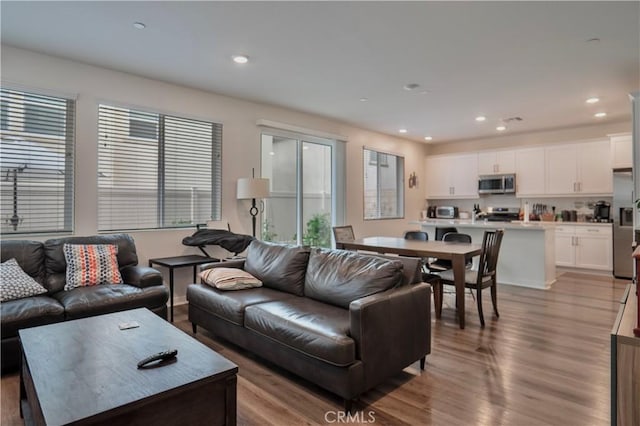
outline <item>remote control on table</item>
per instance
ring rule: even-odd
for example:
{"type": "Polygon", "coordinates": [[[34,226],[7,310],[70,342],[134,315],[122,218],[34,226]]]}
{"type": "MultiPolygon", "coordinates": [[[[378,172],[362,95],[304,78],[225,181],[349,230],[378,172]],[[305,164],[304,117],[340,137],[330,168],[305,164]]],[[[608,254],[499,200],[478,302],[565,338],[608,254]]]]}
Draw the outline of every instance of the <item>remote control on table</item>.
{"type": "Polygon", "coordinates": [[[171,350],[164,351],[155,354],[143,359],[137,364],[138,368],[142,368],[153,362],[157,361],[161,361],[168,360],[172,358],[176,357],[178,352],[176,348],[171,350]]]}

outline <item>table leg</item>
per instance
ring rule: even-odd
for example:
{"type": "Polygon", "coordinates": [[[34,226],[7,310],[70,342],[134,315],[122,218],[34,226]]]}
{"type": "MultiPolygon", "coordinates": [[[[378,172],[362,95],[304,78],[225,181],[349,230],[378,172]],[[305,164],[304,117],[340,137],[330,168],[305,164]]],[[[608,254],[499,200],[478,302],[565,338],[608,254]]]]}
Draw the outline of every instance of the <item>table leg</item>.
{"type": "Polygon", "coordinates": [[[199,265],[194,265],[193,268],[193,279],[192,283],[197,283],[196,278],[197,280],[197,266],[199,265]]]}
{"type": "Polygon", "coordinates": [[[170,281],[169,279],[170,291],[170,321],[173,322],[174,320],[173,309],[174,311],[174,270],[171,266],[169,269],[170,281]]]}
{"type": "Polygon", "coordinates": [[[454,256],[452,260],[452,267],[453,271],[456,295],[456,306],[458,315],[459,325],[461,329],[465,328],[465,256],[454,256]]]}

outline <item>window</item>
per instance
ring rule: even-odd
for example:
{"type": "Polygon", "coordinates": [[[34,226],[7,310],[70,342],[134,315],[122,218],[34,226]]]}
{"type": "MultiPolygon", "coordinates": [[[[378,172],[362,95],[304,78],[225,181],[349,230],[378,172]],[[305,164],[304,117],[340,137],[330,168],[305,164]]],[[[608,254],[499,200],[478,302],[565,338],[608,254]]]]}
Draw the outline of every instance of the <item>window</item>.
{"type": "Polygon", "coordinates": [[[262,225],[261,240],[306,245],[317,247],[331,247],[332,224],[344,222],[344,172],[345,144],[340,141],[273,129],[269,129],[262,134],[262,159],[261,176],[269,179],[271,188],[270,197],[264,201],[265,207],[262,217],[262,225]]]}
{"type": "Polygon", "coordinates": [[[74,100],[2,88],[0,98],[0,191],[1,233],[6,234],[17,234],[47,232],[71,232],[73,212],[73,164],[75,104],[74,100]]]}
{"type": "Polygon", "coordinates": [[[403,187],[404,165],[404,158],[396,155],[374,151],[369,149],[364,149],[364,219],[377,219],[400,218],[404,217],[404,194],[403,187]]]}
{"type": "Polygon", "coordinates": [[[220,220],[222,124],[214,123],[106,105],[99,105],[98,220],[98,230],[105,231],[131,229],[145,229],[185,227],[212,220],[220,220]]]}

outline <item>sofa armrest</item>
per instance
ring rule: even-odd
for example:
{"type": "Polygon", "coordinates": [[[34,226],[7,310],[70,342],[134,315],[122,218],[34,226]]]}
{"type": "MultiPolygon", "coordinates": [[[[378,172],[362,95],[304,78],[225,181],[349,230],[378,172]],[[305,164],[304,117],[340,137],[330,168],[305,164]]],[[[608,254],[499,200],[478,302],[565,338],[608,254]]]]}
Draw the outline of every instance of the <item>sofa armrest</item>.
{"type": "Polygon", "coordinates": [[[356,355],[364,364],[366,386],[373,386],[430,353],[431,329],[431,285],[424,283],[398,287],[353,301],[350,305],[350,327],[351,337],[356,341],[356,355]]]}
{"type": "Polygon", "coordinates": [[[129,266],[125,267],[120,270],[124,283],[132,285],[141,288],[145,288],[158,285],[163,286],[163,279],[160,271],[150,267],[136,265],[134,266],[129,266]]]}

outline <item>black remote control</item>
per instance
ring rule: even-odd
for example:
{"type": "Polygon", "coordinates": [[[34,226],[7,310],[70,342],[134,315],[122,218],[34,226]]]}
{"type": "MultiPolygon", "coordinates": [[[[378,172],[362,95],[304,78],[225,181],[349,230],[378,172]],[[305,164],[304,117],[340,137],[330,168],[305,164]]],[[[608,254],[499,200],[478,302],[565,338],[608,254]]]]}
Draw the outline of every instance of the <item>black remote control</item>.
{"type": "Polygon", "coordinates": [[[157,353],[141,360],[137,365],[138,368],[142,368],[153,362],[160,361],[168,360],[172,358],[176,357],[177,353],[178,353],[177,349],[169,350],[157,353]]]}

